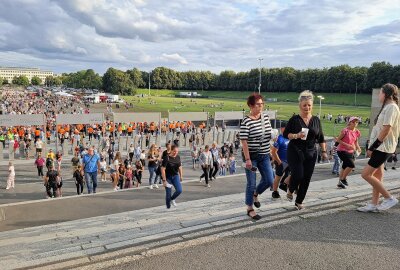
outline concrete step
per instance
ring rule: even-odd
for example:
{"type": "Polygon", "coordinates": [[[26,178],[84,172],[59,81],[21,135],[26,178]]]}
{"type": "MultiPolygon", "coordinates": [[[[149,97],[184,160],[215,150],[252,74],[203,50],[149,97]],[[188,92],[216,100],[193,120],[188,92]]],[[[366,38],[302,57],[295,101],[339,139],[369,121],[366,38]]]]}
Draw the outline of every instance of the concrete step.
{"type": "MultiPolygon", "coordinates": [[[[201,235],[205,232],[218,230],[222,227],[230,226],[234,227],[247,225],[252,223],[245,214],[244,193],[238,193],[229,195],[180,203],[178,202],[178,207],[168,210],[163,206],[149,208],[110,215],[78,220],[55,224],[4,232],[0,232],[0,269],[12,269],[18,267],[28,267],[99,254],[106,253],[111,250],[117,250],[178,237],[183,239],[201,235]]],[[[344,190],[336,188],[337,177],[312,183],[309,190],[305,203],[310,208],[336,202],[346,202],[358,196],[363,196],[371,193],[371,188],[358,174],[348,177],[350,187],[344,190]]],[[[262,204],[259,213],[269,219],[275,215],[284,214],[293,209],[293,203],[285,200],[272,200],[268,192],[268,197],[260,196],[262,204]]],[[[385,186],[390,189],[400,188],[397,172],[388,172],[385,176],[385,186]]]]}

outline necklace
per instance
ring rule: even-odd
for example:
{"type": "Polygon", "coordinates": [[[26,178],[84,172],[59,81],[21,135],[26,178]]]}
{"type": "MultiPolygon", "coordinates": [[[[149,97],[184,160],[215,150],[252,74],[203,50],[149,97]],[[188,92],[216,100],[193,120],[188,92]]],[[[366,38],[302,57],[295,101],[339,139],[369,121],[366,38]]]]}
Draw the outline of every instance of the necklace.
{"type": "Polygon", "coordinates": [[[306,125],[308,125],[309,122],[312,116],[313,115],[308,115],[304,117],[305,116],[300,115],[300,116],[306,125]]]}

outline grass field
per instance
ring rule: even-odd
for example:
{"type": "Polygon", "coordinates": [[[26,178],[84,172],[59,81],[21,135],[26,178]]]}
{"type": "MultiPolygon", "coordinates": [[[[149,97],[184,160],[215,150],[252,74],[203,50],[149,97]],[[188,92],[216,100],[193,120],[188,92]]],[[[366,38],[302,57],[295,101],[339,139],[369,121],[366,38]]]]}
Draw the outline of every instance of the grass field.
{"type": "MultiPolygon", "coordinates": [[[[163,117],[167,117],[168,111],[175,112],[200,112],[205,111],[213,115],[215,111],[242,111],[244,108],[248,113],[248,108],[244,99],[233,99],[227,92],[224,99],[220,98],[196,99],[161,96],[141,97],[125,96],[121,97],[129,103],[133,103],[134,107],[128,111],[147,112],[161,112],[163,117]]],[[[322,115],[330,113],[335,117],[339,114],[348,115],[355,115],[365,119],[370,117],[370,107],[358,107],[352,106],[332,105],[322,103],[321,110],[322,115]]],[[[266,109],[277,111],[278,119],[284,120],[288,120],[293,114],[298,112],[298,104],[293,102],[266,102],[266,109]]],[[[323,125],[324,133],[328,136],[336,136],[346,124],[340,124],[336,125],[332,122],[323,119],[323,125]]],[[[368,134],[368,127],[364,125],[359,127],[362,134],[368,134]]],[[[319,103],[314,104],[314,116],[319,112],[319,103]]],[[[124,108],[116,110],[116,112],[127,112],[124,108]]]]}
{"type": "MultiPolygon", "coordinates": [[[[322,93],[313,93],[316,95],[314,96],[321,95],[324,97],[323,103],[327,104],[338,105],[345,105],[354,106],[356,101],[357,106],[365,106],[370,107],[371,103],[371,94],[357,94],[355,102],[355,94],[322,93]]],[[[239,91],[197,91],[197,93],[201,94],[210,98],[223,99],[227,97],[231,99],[239,99],[244,100],[253,92],[239,91]]],[[[298,93],[286,92],[281,93],[260,93],[266,98],[277,98],[279,102],[297,102],[298,93]]],[[[151,96],[173,97],[180,92],[187,92],[184,90],[157,90],[155,89],[150,91],[151,96]]],[[[136,93],[141,94],[148,95],[149,91],[148,89],[138,89],[136,93]]]]}

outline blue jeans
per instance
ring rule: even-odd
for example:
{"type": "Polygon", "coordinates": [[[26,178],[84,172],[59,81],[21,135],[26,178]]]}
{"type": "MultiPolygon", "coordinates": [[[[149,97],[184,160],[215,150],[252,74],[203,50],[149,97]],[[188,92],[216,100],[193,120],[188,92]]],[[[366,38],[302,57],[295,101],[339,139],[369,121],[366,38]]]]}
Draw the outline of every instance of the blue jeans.
{"type": "Polygon", "coordinates": [[[334,164],[332,170],[332,172],[337,174],[339,173],[340,161],[338,155],[336,154],[337,155],[333,155],[334,160],[334,164]]]}
{"type": "Polygon", "coordinates": [[[171,207],[171,200],[175,200],[182,192],[182,188],[179,175],[175,175],[173,176],[167,177],[167,182],[172,185],[174,186],[175,190],[174,194],[171,197],[172,189],[173,188],[165,188],[166,192],[166,205],[168,209],[171,207]]]}
{"type": "Polygon", "coordinates": [[[96,193],[97,183],[97,171],[93,172],[85,172],[85,178],[88,191],[89,194],[94,193],[96,193]]]}
{"type": "Polygon", "coordinates": [[[252,206],[254,201],[253,198],[254,193],[261,194],[268,188],[272,186],[274,178],[274,176],[270,161],[269,155],[258,155],[257,159],[251,161],[253,166],[253,167],[257,167],[261,175],[261,179],[258,185],[256,187],[256,172],[246,169],[246,175],[247,181],[245,202],[247,206],[252,206]]]}
{"type": "Polygon", "coordinates": [[[149,179],[149,186],[153,185],[154,183],[155,185],[156,171],[157,167],[148,167],[149,173],[150,174],[149,179]]]}

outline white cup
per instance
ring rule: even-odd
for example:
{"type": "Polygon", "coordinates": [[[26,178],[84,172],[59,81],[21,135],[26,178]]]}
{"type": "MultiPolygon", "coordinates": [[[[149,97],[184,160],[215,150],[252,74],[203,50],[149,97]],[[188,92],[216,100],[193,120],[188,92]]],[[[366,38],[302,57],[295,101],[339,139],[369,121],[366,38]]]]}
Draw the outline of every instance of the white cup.
{"type": "Polygon", "coordinates": [[[302,138],[300,139],[305,140],[306,140],[309,130],[308,128],[302,128],[301,132],[304,133],[305,136],[302,138]]]}

